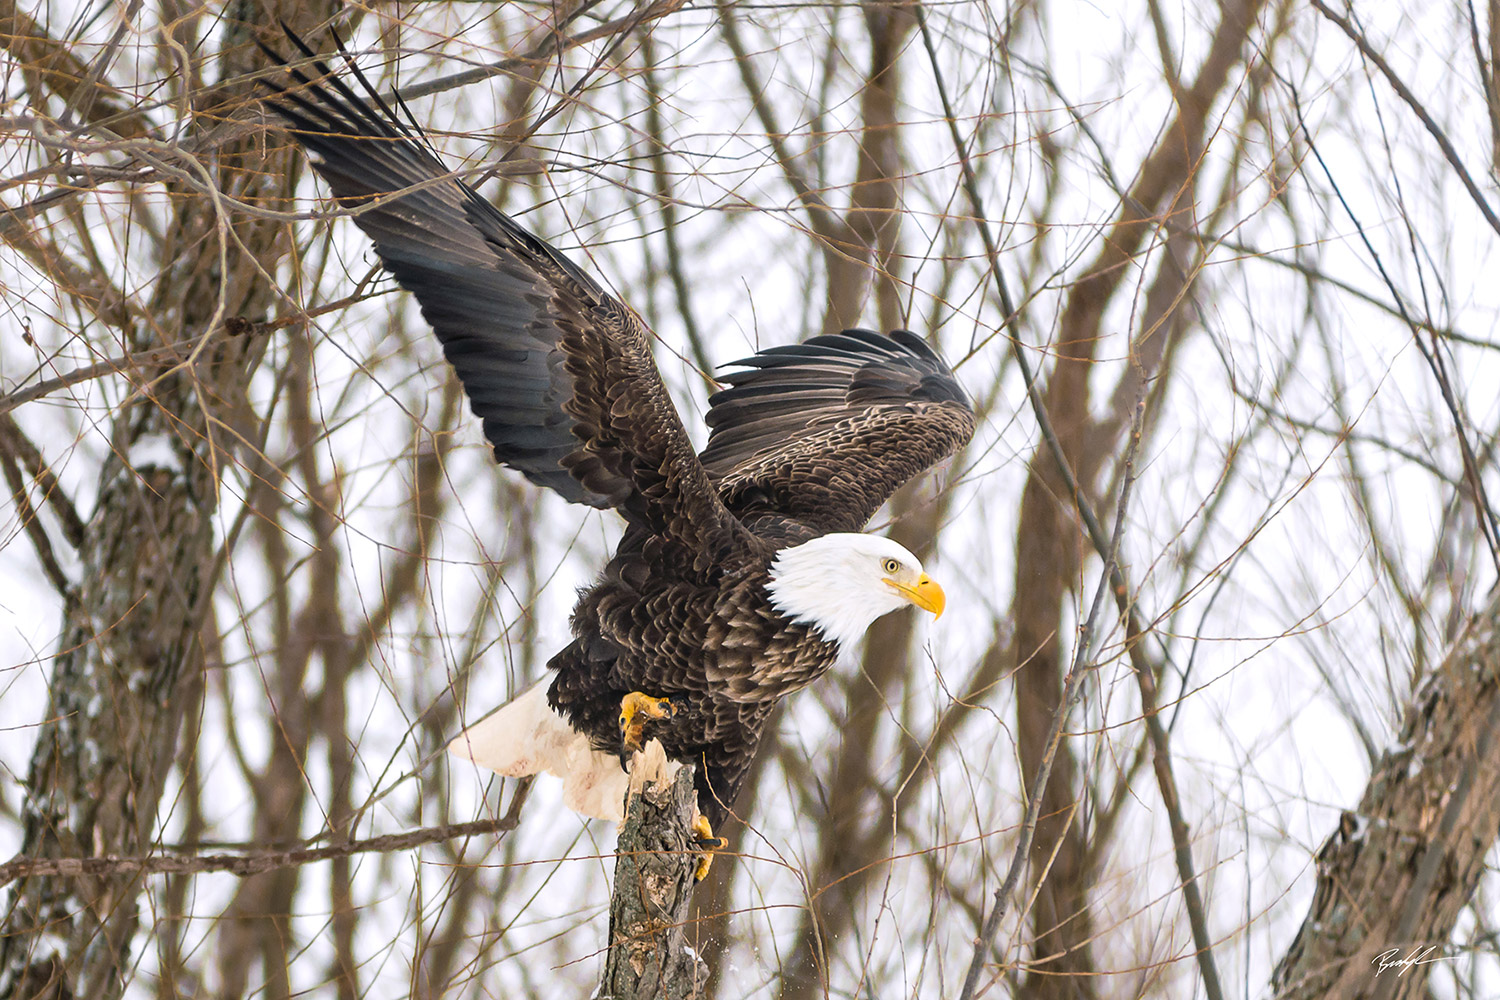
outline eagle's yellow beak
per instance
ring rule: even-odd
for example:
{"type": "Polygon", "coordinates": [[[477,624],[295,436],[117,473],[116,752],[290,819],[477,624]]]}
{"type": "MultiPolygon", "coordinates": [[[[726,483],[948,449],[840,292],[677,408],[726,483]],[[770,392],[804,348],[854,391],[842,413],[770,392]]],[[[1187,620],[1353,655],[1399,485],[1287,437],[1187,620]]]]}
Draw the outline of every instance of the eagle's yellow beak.
{"type": "Polygon", "coordinates": [[[945,607],[945,594],[940,586],[923,573],[912,587],[905,585],[889,578],[885,578],[885,582],[896,590],[912,604],[933,614],[936,619],[940,617],[945,607]]]}

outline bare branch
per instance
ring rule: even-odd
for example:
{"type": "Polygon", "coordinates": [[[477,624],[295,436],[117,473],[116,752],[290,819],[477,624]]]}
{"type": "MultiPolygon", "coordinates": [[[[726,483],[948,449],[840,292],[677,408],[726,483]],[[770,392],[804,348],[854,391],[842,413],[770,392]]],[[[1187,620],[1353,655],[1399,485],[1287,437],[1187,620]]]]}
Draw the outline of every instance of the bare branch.
{"type": "Polygon", "coordinates": [[[74,878],[128,875],[192,874],[221,871],[241,877],[363,854],[400,852],[444,841],[501,834],[514,830],[525,795],[516,796],[506,816],[385,835],[324,847],[228,854],[180,854],[131,857],[35,858],[19,856],[0,865],[0,886],[21,878],[44,877],[74,878]]]}

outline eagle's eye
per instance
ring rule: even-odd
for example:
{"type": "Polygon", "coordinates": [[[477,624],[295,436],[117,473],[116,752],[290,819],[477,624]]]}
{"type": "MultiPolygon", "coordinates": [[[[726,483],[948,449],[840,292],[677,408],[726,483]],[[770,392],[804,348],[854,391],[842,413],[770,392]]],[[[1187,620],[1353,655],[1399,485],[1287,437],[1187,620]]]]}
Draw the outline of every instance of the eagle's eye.
{"type": "Polygon", "coordinates": [[[888,557],[883,561],[882,566],[885,573],[893,575],[899,571],[901,567],[900,563],[897,559],[888,557]]]}

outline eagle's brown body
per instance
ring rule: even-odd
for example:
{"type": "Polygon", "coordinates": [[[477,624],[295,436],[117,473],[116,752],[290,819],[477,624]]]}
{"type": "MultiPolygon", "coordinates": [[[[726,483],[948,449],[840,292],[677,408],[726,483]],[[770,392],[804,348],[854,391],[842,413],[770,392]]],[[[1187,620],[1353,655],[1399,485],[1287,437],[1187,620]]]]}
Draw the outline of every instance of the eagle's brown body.
{"type": "Polygon", "coordinates": [[[775,703],[833,666],[839,646],[815,626],[777,610],[767,589],[778,553],[830,533],[858,532],[898,486],[966,443],[973,430],[973,412],[947,366],[913,333],[854,331],[761,351],[723,379],[731,385],[711,398],[709,446],[696,455],[651,357],[650,335],[637,317],[573,264],[452,176],[416,132],[402,125],[368,87],[363,98],[311,58],[312,75],[290,67],[293,85],[277,90],[273,106],[338,198],[372,239],[385,266],[417,297],[501,462],[575,502],[617,509],[627,523],[626,535],[596,584],[581,595],[572,622],[575,640],[552,659],[547,702],[599,751],[619,751],[621,698],[634,691],[671,699],[676,713],[646,726],[671,757],[698,765],[699,807],[716,827],[732,803],[775,703]]]}
{"type": "Polygon", "coordinates": [[[584,592],[574,612],[573,626],[577,639],[548,662],[557,673],[549,689],[549,702],[600,751],[618,752],[620,700],[632,691],[645,691],[673,702],[673,718],[646,723],[645,737],[660,739],[669,758],[695,763],[700,809],[716,829],[736,795],[772,709],[780,698],[807,685],[833,665],[840,651],[809,625],[789,621],[767,601],[768,559],[773,550],[769,543],[764,549],[723,565],[705,581],[660,583],[671,567],[654,566],[638,551],[620,550],[596,585],[584,592]]]}

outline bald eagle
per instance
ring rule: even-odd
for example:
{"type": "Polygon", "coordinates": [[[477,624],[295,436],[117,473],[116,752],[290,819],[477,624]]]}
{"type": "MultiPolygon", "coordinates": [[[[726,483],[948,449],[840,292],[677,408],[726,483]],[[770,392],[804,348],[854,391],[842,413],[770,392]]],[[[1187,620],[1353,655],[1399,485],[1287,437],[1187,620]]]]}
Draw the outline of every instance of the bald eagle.
{"type": "Polygon", "coordinates": [[[413,293],[462,384],[498,461],[573,502],[619,511],[626,524],[619,546],[594,584],[582,591],[571,618],[573,641],[549,660],[547,678],[452,740],[451,753],[509,776],[549,772],[563,777],[566,804],[586,815],[622,820],[628,751],[659,738],[668,757],[693,764],[704,843],[723,846],[712,833],[728,816],[776,702],[820,677],[881,616],[911,604],[938,616],[945,597],[913,554],[894,541],[858,532],[899,486],[967,443],[975,425],[971,406],[948,366],[916,334],[857,330],[763,350],[735,365],[710,400],[708,445],[697,455],[652,358],[650,332],[639,317],[575,264],[486,201],[444,166],[419,129],[404,124],[350,62],[362,96],[293,36],[315,75],[280,60],[291,80],[271,85],[270,105],[402,287],[413,293]]]}

